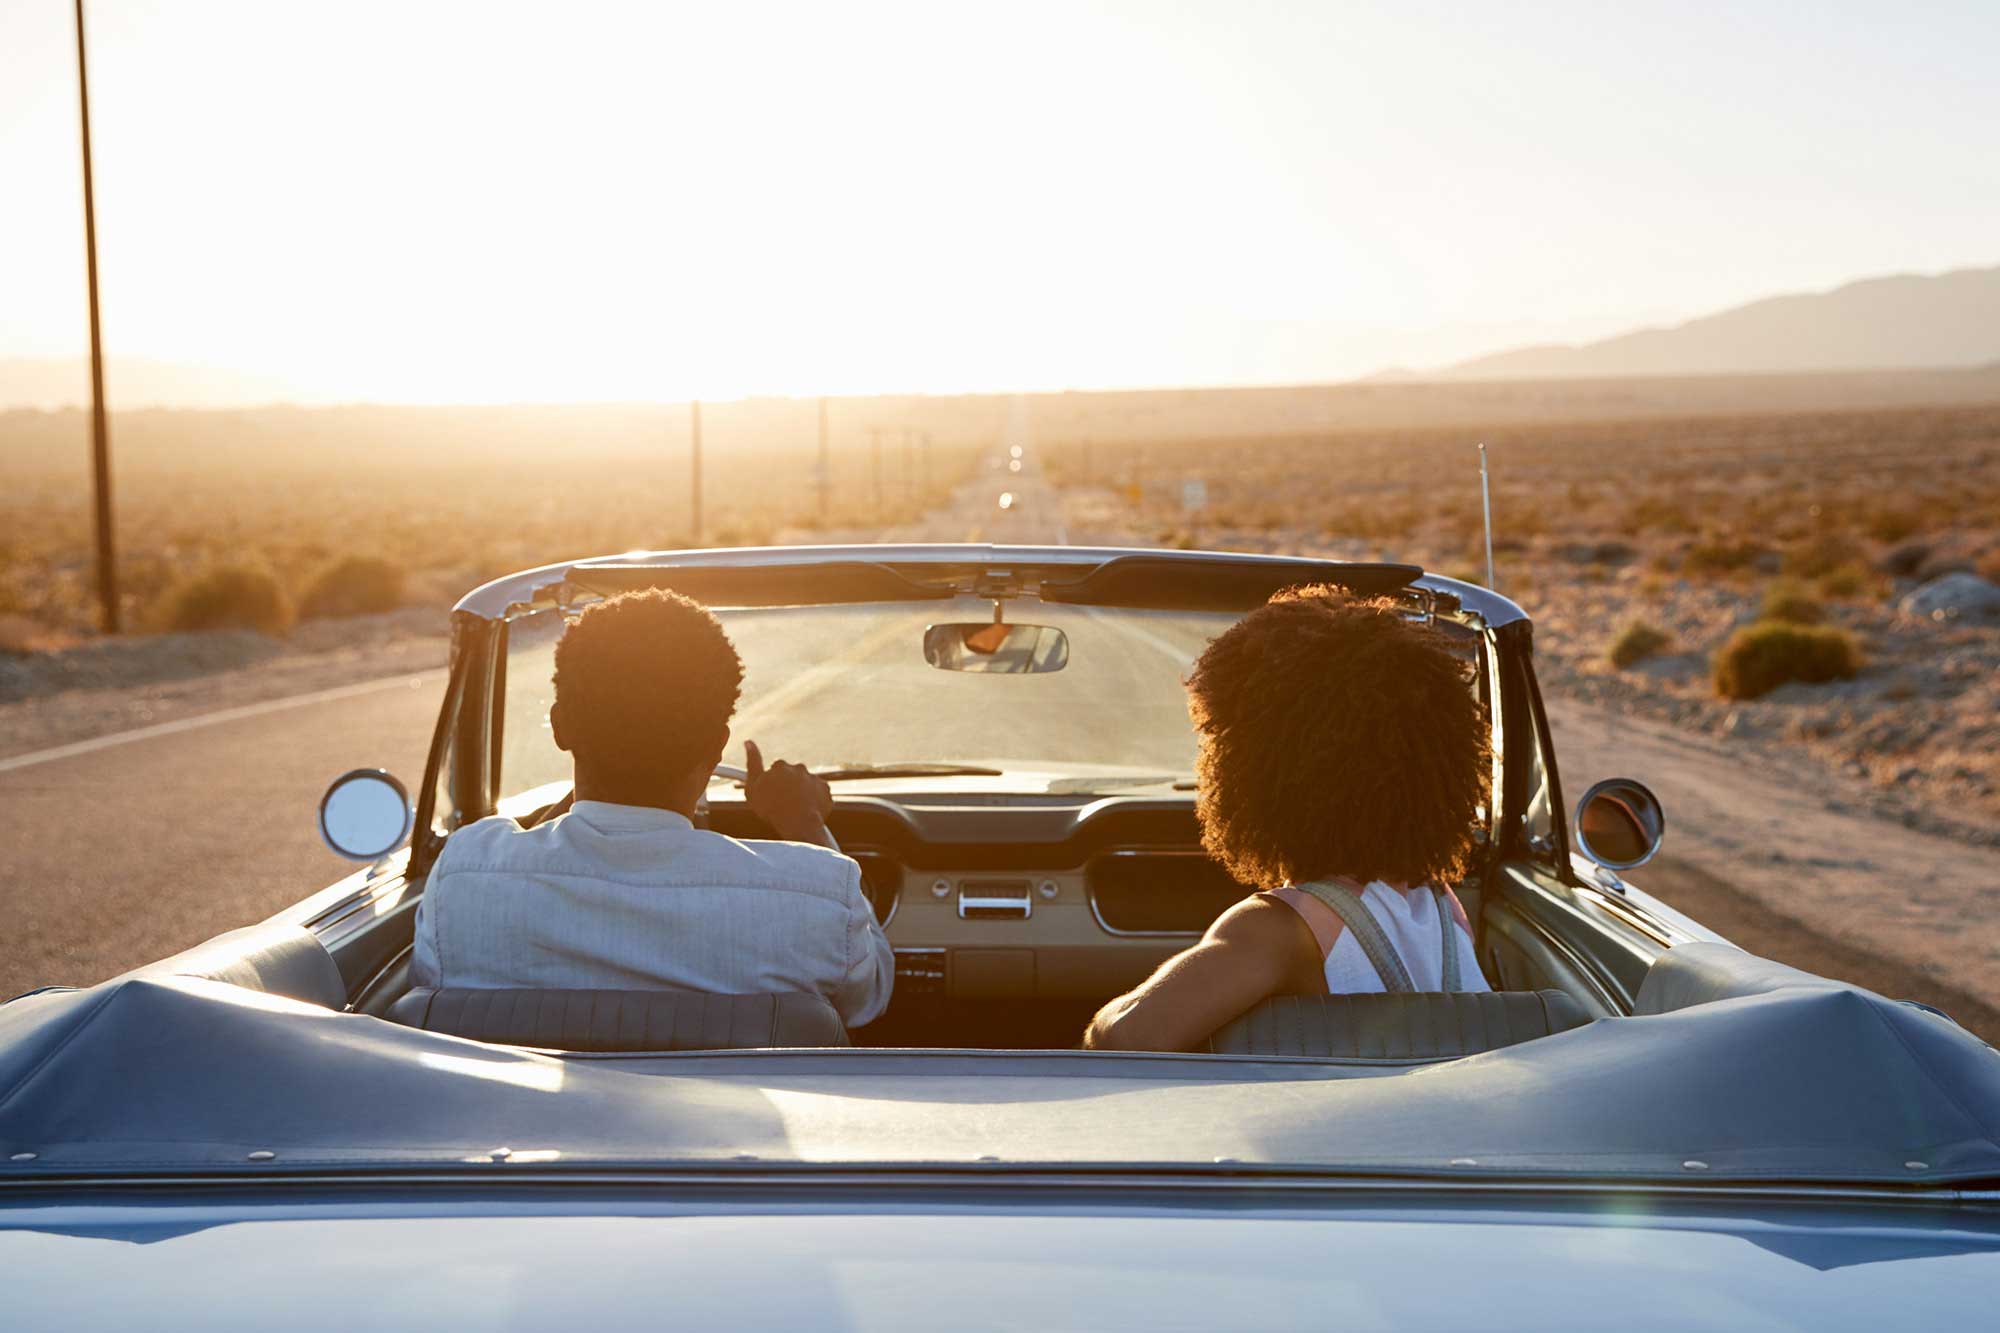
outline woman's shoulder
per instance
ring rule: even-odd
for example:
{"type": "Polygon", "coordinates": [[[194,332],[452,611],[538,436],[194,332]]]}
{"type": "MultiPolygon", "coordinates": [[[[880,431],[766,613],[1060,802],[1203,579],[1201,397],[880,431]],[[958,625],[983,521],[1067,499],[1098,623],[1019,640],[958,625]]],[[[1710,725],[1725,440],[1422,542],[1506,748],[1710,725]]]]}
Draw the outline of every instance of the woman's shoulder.
{"type": "Polygon", "coordinates": [[[1236,902],[1222,913],[1210,928],[1211,935],[1220,935],[1235,941],[1289,943],[1296,934],[1302,914],[1293,901],[1294,897],[1306,897],[1293,890],[1282,889],[1254,893],[1236,902]]]}

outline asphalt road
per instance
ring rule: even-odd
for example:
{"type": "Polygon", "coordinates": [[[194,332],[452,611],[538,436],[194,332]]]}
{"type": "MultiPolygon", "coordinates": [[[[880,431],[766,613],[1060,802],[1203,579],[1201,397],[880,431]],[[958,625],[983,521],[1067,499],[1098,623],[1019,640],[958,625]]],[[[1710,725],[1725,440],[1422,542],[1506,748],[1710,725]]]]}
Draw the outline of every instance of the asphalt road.
{"type": "Polygon", "coordinates": [[[0,997],[45,984],[86,984],[265,917],[350,872],[353,867],[324,848],[315,826],[318,800],[331,779],[354,767],[383,767],[416,785],[440,703],[445,673],[438,671],[389,681],[380,688],[138,739],[24,766],[0,760],[0,802],[9,824],[0,846],[0,897],[5,903],[5,942],[0,947],[0,997]]]}

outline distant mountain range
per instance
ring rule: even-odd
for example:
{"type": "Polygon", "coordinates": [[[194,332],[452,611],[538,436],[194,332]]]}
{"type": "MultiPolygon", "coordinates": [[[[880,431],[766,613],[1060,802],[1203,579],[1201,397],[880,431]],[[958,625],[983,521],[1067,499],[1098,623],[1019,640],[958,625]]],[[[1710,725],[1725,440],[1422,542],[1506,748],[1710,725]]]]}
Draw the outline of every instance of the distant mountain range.
{"type": "MultiPolygon", "coordinates": [[[[1943,370],[2000,366],[2000,267],[1958,270],[1932,276],[1902,275],[1859,280],[1829,291],[1767,298],[1671,327],[1643,329],[1580,345],[1540,345],[1498,352],[1432,371],[1391,370],[1351,383],[1380,385],[1431,382],[1596,380],[1943,370]]],[[[147,358],[113,356],[106,369],[112,407],[234,408],[314,400],[279,379],[147,358]]],[[[88,362],[81,358],[0,358],[0,408],[80,406],[89,402],[88,362]]]]}
{"type": "Polygon", "coordinates": [[[1962,367],[2000,363],[2000,267],[1958,270],[1933,276],[1900,275],[1855,281],[1827,292],[1774,296],[1667,328],[1644,329],[1581,345],[1531,346],[1484,356],[1423,375],[1396,375],[1400,378],[1451,379],[1544,379],[1820,372],[1962,367]]]}

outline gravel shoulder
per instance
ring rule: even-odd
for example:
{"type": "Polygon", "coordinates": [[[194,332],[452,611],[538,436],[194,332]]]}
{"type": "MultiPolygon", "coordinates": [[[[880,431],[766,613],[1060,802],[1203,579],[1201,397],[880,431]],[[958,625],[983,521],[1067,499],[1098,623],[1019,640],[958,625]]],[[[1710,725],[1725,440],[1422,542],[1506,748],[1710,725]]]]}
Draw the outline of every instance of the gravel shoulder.
{"type": "Polygon", "coordinates": [[[439,671],[449,663],[444,613],[410,608],[388,614],[310,623],[280,640],[252,631],[144,636],[90,643],[54,653],[0,659],[0,760],[66,744],[177,721],[224,709],[288,698],[375,679],[439,671]]]}
{"type": "Polygon", "coordinates": [[[1612,775],[1638,778],[1659,794],[1669,820],[1665,847],[1675,871],[1648,867],[1631,873],[1633,881],[1733,939],[1729,927],[1691,903],[1694,896],[1713,906],[1726,892],[1722,913],[1756,924],[1785,949],[1771,956],[1814,971],[1852,977],[1848,962],[1866,957],[1899,999],[1931,986],[1986,1000],[2000,997],[2000,932],[1993,929],[2000,890],[2000,848],[1880,816],[1864,782],[1828,772],[1812,755],[1777,745],[1743,743],[1692,732],[1616,707],[1557,696],[1548,703],[1565,796],[1572,801],[1592,782],[1612,775]]]}

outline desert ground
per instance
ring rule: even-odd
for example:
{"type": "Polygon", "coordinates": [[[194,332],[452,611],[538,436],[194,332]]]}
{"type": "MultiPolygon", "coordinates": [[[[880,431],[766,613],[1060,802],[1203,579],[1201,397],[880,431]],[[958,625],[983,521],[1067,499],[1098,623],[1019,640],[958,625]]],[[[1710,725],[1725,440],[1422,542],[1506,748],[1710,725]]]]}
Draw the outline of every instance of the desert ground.
{"type": "MultiPolygon", "coordinates": [[[[1670,808],[1668,853],[1634,879],[1745,946],[1946,1007],[1990,1038],[2000,1035],[2000,948],[1990,901],[2000,885],[2000,616],[1916,596],[1944,579],[2000,581],[2000,386],[1972,377],[1871,377],[1555,386],[1410,386],[992,399],[841,400],[830,407],[832,457],[822,501],[814,403],[713,404],[704,414],[704,541],[717,544],[888,538],[1157,544],[1401,559],[1484,582],[1476,443],[1489,445],[1498,586],[1530,611],[1569,791],[1619,771],[1657,783],[1670,808]],[[1841,637],[1851,655],[1836,678],[1723,698],[1715,670],[1734,635],[1775,621],[1841,637]],[[1035,521],[995,519],[993,491],[1019,488],[1035,521]],[[991,470],[1010,438],[1031,442],[1025,475],[991,470]]],[[[85,438],[79,413],[0,413],[0,784],[21,818],[0,857],[19,928],[0,958],[0,992],[52,981],[88,982],[276,910],[343,872],[311,839],[309,805],[336,762],[410,767],[430,724],[448,602],[484,577],[545,561],[692,539],[686,408],[348,409],[127,413],[114,418],[128,636],[109,641],[91,631],[85,438]],[[174,628],[191,586],[220,567],[256,570],[283,601],[281,623],[244,627],[174,628]],[[358,607],[315,590],[359,554],[397,571],[358,607]],[[175,824],[170,837],[90,839],[86,830],[108,818],[175,824]],[[137,728],[165,729],[158,741],[88,748],[137,728]],[[194,733],[172,728],[232,710],[231,719],[194,733]]]]}

